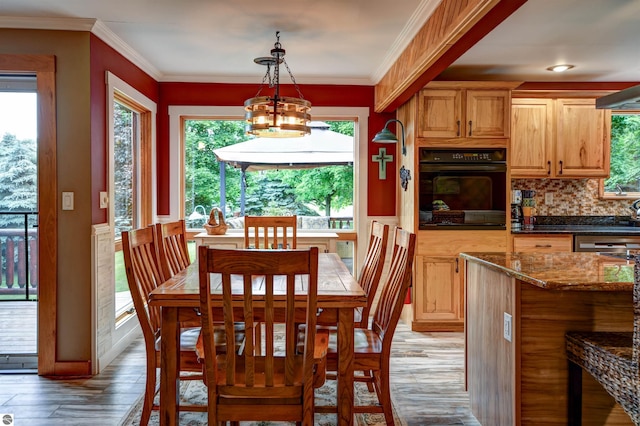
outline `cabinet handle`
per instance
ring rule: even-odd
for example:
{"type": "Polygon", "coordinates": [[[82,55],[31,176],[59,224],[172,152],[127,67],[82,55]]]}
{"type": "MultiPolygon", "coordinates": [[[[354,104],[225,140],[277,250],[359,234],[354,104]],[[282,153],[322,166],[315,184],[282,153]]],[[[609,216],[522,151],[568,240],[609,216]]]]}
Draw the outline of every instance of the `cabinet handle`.
{"type": "Polygon", "coordinates": [[[551,162],[550,160],[547,162],[548,168],[547,174],[550,175],[551,173],[551,162]]]}
{"type": "Polygon", "coordinates": [[[455,136],[459,137],[461,134],[461,121],[459,120],[458,119],[456,123],[457,125],[457,135],[455,136]]]}
{"type": "Polygon", "coordinates": [[[472,120],[470,120],[468,124],[469,126],[469,132],[468,136],[471,137],[472,135],[472,120]]]}
{"type": "Polygon", "coordinates": [[[559,174],[560,175],[564,174],[563,173],[563,162],[561,159],[559,162],[560,167],[559,174]]]}
{"type": "Polygon", "coordinates": [[[547,245],[540,244],[536,244],[535,247],[538,248],[550,248],[553,246],[550,244],[545,244],[547,245]]]}
{"type": "Polygon", "coordinates": [[[455,261],[455,273],[458,273],[459,271],[459,258],[456,258],[455,261]]]}

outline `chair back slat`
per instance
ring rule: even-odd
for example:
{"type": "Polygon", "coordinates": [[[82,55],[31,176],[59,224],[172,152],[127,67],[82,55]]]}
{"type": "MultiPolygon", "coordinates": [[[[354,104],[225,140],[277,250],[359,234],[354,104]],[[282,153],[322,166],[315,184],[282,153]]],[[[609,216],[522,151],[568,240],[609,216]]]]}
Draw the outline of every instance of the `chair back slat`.
{"type": "Polygon", "coordinates": [[[188,267],[191,262],[188,250],[186,232],[186,227],[184,219],[178,221],[155,225],[155,229],[157,236],[159,256],[165,277],[169,278],[188,267]]]}
{"type": "Polygon", "coordinates": [[[400,317],[403,305],[411,280],[411,274],[414,257],[416,235],[396,227],[394,237],[393,252],[389,272],[374,314],[372,327],[374,331],[379,334],[384,345],[391,345],[391,340],[400,317]],[[388,339],[384,338],[389,335],[388,339]]]}
{"type": "Polygon", "coordinates": [[[368,325],[368,318],[381,278],[386,255],[389,231],[389,225],[383,224],[377,221],[372,221],[370,234],[367,251],[358,280],[359,284],[364,290],[367,297],[367,305],[363,307],[360,326],[366,328],[368,325]]]}
{"type": "Polygon", "coordinates": [[[244,248],[267,249],[295,249],[297,246],[297,215],[290,216],[245,216],[244,225],[244,248]]]}
{"type": "Polygon", "coordinates": [[[156,288],[165,281],[165,277],[159,265],[156,235],[152,227],[122,232],[123,253],[126,275],[135,309],[139,318],[146,343],[149,338],[149,343],[154,342],[161,324],[160,311],[158,307],[148,306],[149,295],[156,288]]]}
{"type": "Polygon", "coordinates": [[[312,382],[314,365],[314,349],[316,321],[318,261],[318,249],[314,247],[307,250],[223,250],[201,246],[199,250],[200,290],[200,300],[205,349],[205,368],[210,386],[217,382],[216,375],[221,374],[218,368],[215,347],[211,344],[213,323],[212,318],[211,279],[221,280],[225,328],[227,334],[234,334],[233,327],[238,315],[242,316],[245,323],[246,341],[243,352],[239,354],[230,351],[224,354],[224,375],[225,388],[219,391],[239,396],[276,396],[289,397],[307,392],[313,392],[312,387],[302,389],[304,381],[312,382]],[[296,304],[296,283],[304,282],[307,288],[306,307],[307,334],[304,355],[296,354],[296,310],[303,307],[296,304]],[[264,355],[252,340],[253,324],[259,322],[264,323],[264,355]],[[283,346],[277,342],[279,327],[275,324],[284,321],[285,341],[283,346]],[[242,310],[242,314],[233,315],[234,308],[242,310]],[[240,287],[243,292],[241,301],[237,292],[240,287]],[[299,372],[301,364],[303,368],[302,378],[299,372]]]}

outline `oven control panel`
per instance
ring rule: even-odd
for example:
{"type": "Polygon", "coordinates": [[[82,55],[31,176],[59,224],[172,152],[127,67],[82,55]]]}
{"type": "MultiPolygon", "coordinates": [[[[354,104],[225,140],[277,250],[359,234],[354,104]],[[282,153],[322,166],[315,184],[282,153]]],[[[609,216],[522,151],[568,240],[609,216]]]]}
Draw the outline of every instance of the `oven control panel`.
{"type": "Polygon", "coordinates": [[[430,163],[485,163],[506,162],[506,149],[484,150],[441,150],[427,149],[423,148],[420,152],[420,161],[430,163]]]}

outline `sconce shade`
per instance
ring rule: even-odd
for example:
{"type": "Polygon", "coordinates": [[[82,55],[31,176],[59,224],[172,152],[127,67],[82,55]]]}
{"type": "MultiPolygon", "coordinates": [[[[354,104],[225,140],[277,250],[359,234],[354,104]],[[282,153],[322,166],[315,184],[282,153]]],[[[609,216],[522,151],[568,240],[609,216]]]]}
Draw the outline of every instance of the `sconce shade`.
{"type": "Polygon", "coordinates": [[[399,141],[398,140],[395,134],[387,129],[386,125],[385,128],[376,134],[372,140],[372,142],[379,143],[396,143],[399,141]]]}
{"type": "Polygon", "coordinates": [[[394,119],[389,119],[386,123],[383,129],[374,136],[371,142],[378,143],[397,143],[398,139],[396,135],[387,128],[391,123],[395,122],[399,123],[401,128],[402,146],[402,154],[406,156],[406,151],[404,135],[404,128],[403,124],[400,120],[394,119]]]}

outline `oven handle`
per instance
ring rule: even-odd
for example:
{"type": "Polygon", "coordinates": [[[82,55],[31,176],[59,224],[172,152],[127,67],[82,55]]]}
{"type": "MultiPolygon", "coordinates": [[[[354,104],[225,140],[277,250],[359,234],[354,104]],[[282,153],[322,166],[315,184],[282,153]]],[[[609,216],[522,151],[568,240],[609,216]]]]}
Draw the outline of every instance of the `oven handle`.
{"type": "Polygon", "coordinates": [[[420,171],[423,172],[458,171],[466,172],[475,171],[500,172],[506,172],[507,168],[506,163],[502,162],[503,163],[481,164],[473,164],[467,163],[461,164],[439,163],[420,163],[420,171]]]}

